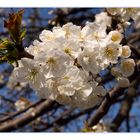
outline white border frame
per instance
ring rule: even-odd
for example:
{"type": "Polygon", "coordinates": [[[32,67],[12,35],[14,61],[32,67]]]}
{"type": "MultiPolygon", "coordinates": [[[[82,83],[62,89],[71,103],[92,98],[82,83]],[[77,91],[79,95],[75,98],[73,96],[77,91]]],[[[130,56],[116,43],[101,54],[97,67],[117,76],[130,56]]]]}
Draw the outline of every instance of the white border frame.
{"type": "Polygon", "coordinates": [[[140,7],[140,3],[139,0],[1,0],[0,3],[0,7],[140,7]]]}
{"type": "MultiPolygon", "coordinates": [[[[1,0],[0,3],[0,8],[4,8],[25,7],[39,7],[37,8],[44,7],[88,7],[140,7],[140,1],[138,0],[1,0]]],[[[128,133],[84,133],[25,133],[0,133],[0,139],[3,140],[47,140],[86,140],[84,139],[91,140],[97,140],[95,139],[102,140],[116,140],[120,139],[125,140],[130,140],[134,139],[135,140],[139,140],[140,138],[140,133],[134,133],[136,134],[128,133]]]]}
{"type": "Polygon", "coordinates": [[[3,140],[20,140],[18,139],[23,140],[119,140],[117,139],[124,140],[139,140],[140,136],[140,133],[135,133],[135,135],[131,133],[1,133],[0,135],[0,139],[3,140]]]}

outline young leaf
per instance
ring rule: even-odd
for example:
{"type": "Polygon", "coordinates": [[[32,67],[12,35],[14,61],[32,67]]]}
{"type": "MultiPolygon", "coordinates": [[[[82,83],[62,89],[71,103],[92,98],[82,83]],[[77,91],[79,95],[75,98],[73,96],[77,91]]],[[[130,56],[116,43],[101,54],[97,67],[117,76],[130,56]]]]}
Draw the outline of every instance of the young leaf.
{"type": "Polygon", "coordinates": [[[4,27],[7,28],[13,41],[16,42],[20,41],[19,40],[20,34],[20,30],[22,21],[22,17],[24,10],[21,10],[16,13],[9,14],[9,19],[6,21],[4,21],[4,27]]]}
{"type": "Polygon", "coordinates": [[[24,38],[26,34],[26,29],[22,29],[24,30],[22,31],[20,36],[20,40],[21,42],[24,38]]]}

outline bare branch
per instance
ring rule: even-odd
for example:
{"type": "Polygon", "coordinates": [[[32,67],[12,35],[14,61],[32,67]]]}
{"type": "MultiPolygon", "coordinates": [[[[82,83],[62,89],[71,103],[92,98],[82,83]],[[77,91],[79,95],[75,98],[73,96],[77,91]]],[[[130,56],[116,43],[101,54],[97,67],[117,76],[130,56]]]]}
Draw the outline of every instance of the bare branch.
{"type": "Polygon", "coordinates": [[[10,115],[0,119],[0,123],[2,123],[10,119],[12,119],[18,115],[23,113],[32,107],[34,107],[38,105],[44,101],[45,100],[41,100],[39,101],[35,102],[37,103],[31,104],[31,105],[26,107],[25,109],[15,112],[10,115]]]}
{"type": "Polygon", "coordinates": [[[3,123],[5,124],[0,125],[0,132],[5,132],[12,131],[26,125],[27,124],[31,122],[37,118],[38,117],[42,115],[50,110],[54,107],[55,102],[49,100],[45,100],[45,101],[41,103],[41,104],[34,108],[32,113],[28,113],[21,118],[17,118],[14,120],[7,122],[3,123]]]}
{"type": "Polygon", "coordinates": [[[122,95],[123,95],[123,89],[119,88],[120,87],[116,87],[112,89],[106,97],[100,106],[97,110],[93,117],[89,123],[89,127],[96,125],[100,120],[108,111],[110,107],[114,101],[118,97],[122,95]]]}
{"type": "MultiPolygon", "coordinates": [[[[129,113],[132,107],[134,100],[134,99],[136,96],[136,90],[133,88],[134,89],[132,93],[132,90],[130,93],[128,89],[128,93],[125,95],[125,100],[123,101],[121,106],[120,107],[120,111],[119,109],[118,113],[115,118],[112,122],[111,128],[113,131],[117,131],[120,126],[124,120],[127,120],[125,119],[129,118],[129,113]]],[[[129,89],[130,88],[132,87],[127,88],[129,89]]]]}

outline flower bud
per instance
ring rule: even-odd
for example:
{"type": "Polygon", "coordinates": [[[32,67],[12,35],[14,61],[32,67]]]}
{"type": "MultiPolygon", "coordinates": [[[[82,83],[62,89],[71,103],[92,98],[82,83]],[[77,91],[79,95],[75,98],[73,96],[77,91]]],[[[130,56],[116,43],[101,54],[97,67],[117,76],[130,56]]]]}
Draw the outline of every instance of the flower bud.
{"type": "Polygon", "coordinates": [[[111,31],[108,36],[109,36],[109,37],[113,42],[120,43],[123,37],[123,35],[118,31],[111,31]]]}
{"type": "Polygon", "coordinates": [[[124,58],[126,58],[130,57],[131,53],[130,47],[126,45],[127,46],[123,46],[122,48],[122,52],[121,56],[124,58]]]}
{"type": "Polygon", "coordinates": [[[121,76],[121,72],[119,68],[115,67],[114,66],[111,70],[111,74],[116,77],[121,76]]]}
{"type": "Polygon", "coordinates": [[[127,77],[131,76],[134,72],[135,63],[133,59],[125,59],[121,61],[121,63],[120,68],[123,76],[127,77]]]}
{"type": "Polygon", "coordinates": [[[118,86],[122,88],[125,88],[129,86],[130,84],[130,83],[129,79],[123,77],[119,77],[121,78],[118,78],[118,86]]]}

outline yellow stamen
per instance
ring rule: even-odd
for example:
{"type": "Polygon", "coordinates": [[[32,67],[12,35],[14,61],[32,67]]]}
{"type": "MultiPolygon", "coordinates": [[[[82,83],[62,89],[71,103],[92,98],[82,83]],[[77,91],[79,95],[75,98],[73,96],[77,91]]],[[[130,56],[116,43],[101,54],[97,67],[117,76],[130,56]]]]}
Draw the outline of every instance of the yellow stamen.
{"type": "Polygon", "coordinates": [[[114,48],[110,47],[107,47],[105,51],[105,55],[110,58],[114,56],[114,50],[115,52],[114,48]]]}
{"type": "Polygon", "coordinates": [[[30,73],[29,74],[26,78],[28,81],[34,82],[36,80],[36,76],[38,72],[36,69],[31,69],[30,73]]]}
{"type": "Polygon", "coordinates": [[[71,55],[71,48],[66,47],[65,49],[64,47],[64,52],[68,54],[69,55],[71,55]]]}
{"type": "Polygon", "coordinates": [[[111,40],[114,41],[114,42],[119,40],[120,38],[121,37],[117,34],[113,34],[115,35],[112,35],[111,40]]]}
{"type": "Polygon", "coordinates": [[[55,65],[56,64],[56,60],[52,57],[51,57],[45,62],[50,65],[55,65]]]}
{"type": "Polygon", "coordinates": [[[65,80],[69,80],[71,78],[67,76],[66,76],[62,78],[65,80]]]}

